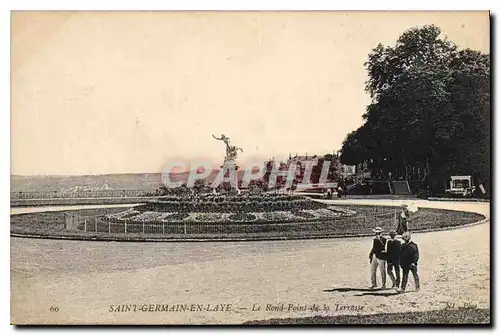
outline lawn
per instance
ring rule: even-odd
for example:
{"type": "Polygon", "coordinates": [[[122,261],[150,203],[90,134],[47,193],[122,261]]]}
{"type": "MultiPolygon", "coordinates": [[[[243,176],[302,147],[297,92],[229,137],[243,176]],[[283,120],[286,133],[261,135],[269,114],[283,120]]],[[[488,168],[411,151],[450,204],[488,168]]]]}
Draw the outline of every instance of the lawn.
{"type": "MultiPolygon", "coordinates": [[[[336,207],[344,207],[357,213],[354,217],[344,217],[318,222],[294,222],[275,224],[271,223],[263,224],[249,223],[245,224],[237,223],[216,223],[212,222],[200,223],[166,223],[164,227],[160,224],[146,224],[142,234],[143,225],[139,223],[128,225],[127,234],[124,233],[123,225],[119,223],[111,223],[109,228],[107,222],[98,220],[97,229],[91,219],[87,225],[87,231],[70,231],[65,229],[65,214],[70,213],[80,213],[90,218],[123,211],[127,208],[111,208],[89,209],[77,211],[66,211],[20,214],[11,216],[11,233],[22,235],[63,236],[83,239],[126,240],[161,239],[167,240],[184,239],[270,239],[340,237],[350,237],[372,235],[371,229],[375,226],[381,226],[387,232],[395,227],[394,216],[386,215],[394,211],[394,207],[384,206],[349,205],[336,207]]],[[[410,230],[417,231],[455,227],[479,221],[485,217],[474,213],[437,209],[421,208],[416,217],[410,224],[410,230]]],[[[83,229],[82,223],[78,229],[83,229]]]]}

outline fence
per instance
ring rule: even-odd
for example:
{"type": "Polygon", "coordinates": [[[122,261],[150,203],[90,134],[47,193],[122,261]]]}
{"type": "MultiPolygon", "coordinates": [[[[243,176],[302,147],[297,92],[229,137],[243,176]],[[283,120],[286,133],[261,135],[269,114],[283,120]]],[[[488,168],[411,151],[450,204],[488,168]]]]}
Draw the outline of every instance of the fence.
{"type": "Polygon", "coordinates": [[[140,221],[129,219],[124,219],[120,222],[113,221],[106,219],[104,214],[94,215],[84,210],[66,214],[66,229],[96,233],[115,234],[180,234],[184,235],[195,234],[221,234],[244,233],[280,233],[293,232],[302,234],[324,232],[351,235],[370,233],[375,226],[379,226],[387,230],[396,229],[397,212],[393,210],[387,213],[368,215],[356,215],[351,217],[345,216],[322,221],[288,222],[203,222],[181,221],[177,222],[155,221],[140,221]]]}
{"type": "Polygon", "coordinates": [[[154,190],[149,191],[145,190],[99,190],[95,191],[83,191],[75,192],[53,191],[29,191],[25,192],[21,191],[17,192],[11,192],[11,200],[32,199],[39,199],[62,198],[101,198],[110,197],[139,197],[143,196],[154,195],[154,190]]]}

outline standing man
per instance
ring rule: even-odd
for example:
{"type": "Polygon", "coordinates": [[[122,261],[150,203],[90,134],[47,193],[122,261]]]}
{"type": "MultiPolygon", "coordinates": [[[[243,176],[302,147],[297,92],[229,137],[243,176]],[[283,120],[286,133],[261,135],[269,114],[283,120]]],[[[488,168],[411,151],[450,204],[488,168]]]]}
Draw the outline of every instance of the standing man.
{"type": "Polygon", "coordinates": [[[419,252],[417,244],[411,241],[411,237],[409,232],[405,232],[403,235],[403,239],[405,243],[402,246],[399,260],[402,269],[403,275],[401,286],[401,289],[397,290],[400,292],[405,292],[406,287],[409,273],[411,271],[413,275],[415,283],[415,291],[419,291],[420,285],[417,266],[419,258],[419,252]]]}
{"type": "Polygon", "coordinates": [[[369,258],[371,267],[371,289],[377,288],[377,275],[376,277],[377,268],[381,269],[380,270],[382,281],[382,287],[380,288],[385,288],[386,284],[386,272],[385,265],[386,267],[385,254],[385,247],[386,239],[380,235],[383,231],[381,227],[377,227],[372,231],[375,233],[375,237],[373,241],[373,245],[371,250],[369,254],[369,258]]]}
{"type": "Polygon", "coordinates": [[[399,216],[398,221],[398,225],[396,230],[397,234],[402,235],[410,229],[408,229],[409,213],[408,206],[404,203],[401,207],[402,209],[399,216]]]}
{"type": "Polygon", "coordinates": [[[400,282],[400,270],[399,259],[401,251],[402,246],[400,241],[396,239],[396,233],[394,230],[389,233],[390,237],[386,243],[387,267],[387,272],[392,282],[392,288],[399,288],[400,282]],[[394,268],[395,277],[393,273],[394,268]]]}

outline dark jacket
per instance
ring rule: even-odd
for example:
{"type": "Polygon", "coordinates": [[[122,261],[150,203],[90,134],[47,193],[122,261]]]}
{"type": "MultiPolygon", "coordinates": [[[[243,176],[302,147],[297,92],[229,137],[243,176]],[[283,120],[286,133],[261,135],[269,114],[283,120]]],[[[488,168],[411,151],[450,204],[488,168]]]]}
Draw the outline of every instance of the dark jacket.
{"type": "Polygon", "coordinates": [[[384,237],[380,237],[380,239],[378,238],[374,238],[373,242],[373,246],[371,250],[369,256],[371,260],[373,255],[374,255],[379,259],[385,259],[385,244],[386,240],[384,237]]]}
{"type": "Polygon", "coordinates": [[[402,245],[400,241],[396,239],[388,239],[387,242],[387,259],[390,263],[394,264],[398,264],[401,251],[402,245]]]}
{"type": "Polygon", "coordinates": [[[412,241],[411,241],[407,243],[403,243],[402,246],[399,261],[400,259],[400,265],[403,267],[409,267],[412,263],[416,265],[417,265],[419,258],[419,252],[417,244],[412,241]]]}
{"type": "Polygon", "coordinates": [[[408,231],[408,223],[410,214],[409,213],[408,209],[404,208],[403,210],[398,217],[398,224],[396,230],[397,234],[401,235],[405,232],[408,231]],[[403,211],[405,214],[405,216],[404,219],[401,215],[403,211]]]}

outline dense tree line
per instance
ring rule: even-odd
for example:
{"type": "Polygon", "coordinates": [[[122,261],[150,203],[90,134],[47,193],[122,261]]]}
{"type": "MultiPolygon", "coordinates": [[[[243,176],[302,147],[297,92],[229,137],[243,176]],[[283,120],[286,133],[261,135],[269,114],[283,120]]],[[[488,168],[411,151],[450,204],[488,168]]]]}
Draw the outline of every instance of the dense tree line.
{"type": "Polygon", "coordinates": [[[373,173],[384,175],[389,174],[407,177],[409,171],[424,171],[423,184],[430,193],[442,193],[445,179],[454,174],[472,174],[477,181],[488,185],[490,178],[490,56],[480,52],[467,49],[461,50],[452,42],[442,37],[440,29],[434,25],[405,31],[394,46],[378,45],[369,55],[365,64],[369,77],[365,87],[372,100],[363,116],[364,125],[347,135],[342,147],[341,162],[350,165],[366,163],[373,173]]]}

